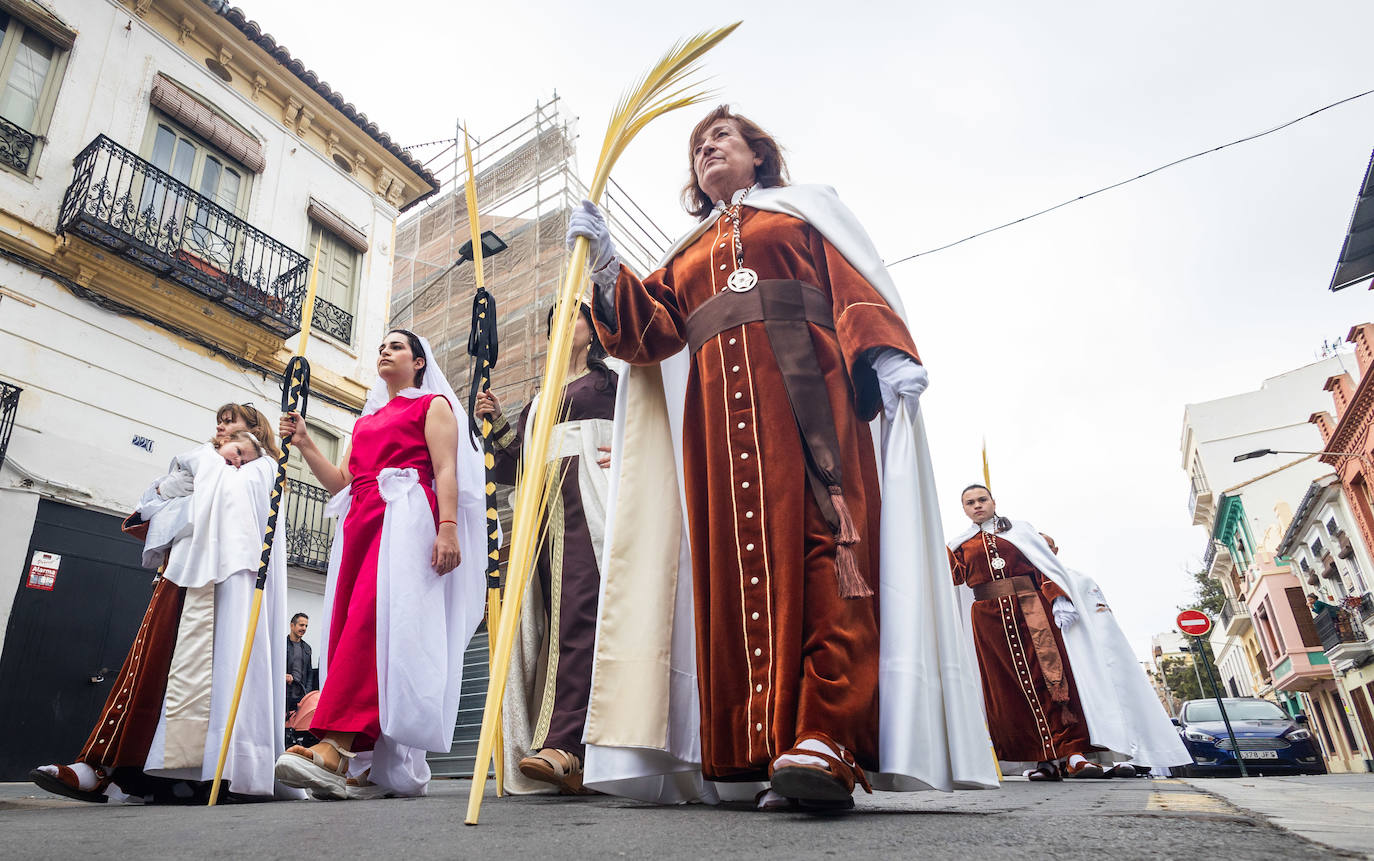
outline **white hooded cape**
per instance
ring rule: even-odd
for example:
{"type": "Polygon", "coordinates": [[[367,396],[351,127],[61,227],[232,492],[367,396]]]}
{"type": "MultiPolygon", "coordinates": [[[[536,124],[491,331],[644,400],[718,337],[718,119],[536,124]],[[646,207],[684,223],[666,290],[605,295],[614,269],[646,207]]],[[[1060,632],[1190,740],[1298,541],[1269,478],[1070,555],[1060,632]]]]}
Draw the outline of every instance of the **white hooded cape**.
{"type": "MultiPolygon", "coordinates": [[[[1193,762],[1164,710],[1095,580],[1063,565],[1037,530],[1026,521],[1011,521],[1012,529],[997,536],[1012,543],[1038,571],[1063,589],[1079,613],[1079,622],[1061,631],[1092,743],[1128,757],[1133,761],[1157,768],[1193,762]]],[[[968,639],[972,645],[971,610],[973,602],[972,588],[959,587],[962,617],[968,639]]],[[[978,526],[972,525],[947,545],[953,551],[978,532],[978,526]]]]}
{"type": "MultiPolygon", "coordinates": [[[[378,474],[378,488],[386,506],[381,534],[377,578],[377,664],[381,735],[370,754],[362,753],[352,762],[354,775],[370,767],[369,779],[401,795],[424,795],[431,774],[424,753],[450,751],[458,709],[465,649],[485,614],[485,473],[481,448],[471,445],[467,415],[434,359],[428,340],[421,338],[428,368],[421,388],[404,388],[396,397],[414,398],[433,393],[445,396],[453,410],[459,429],[456,468],[458,488],[457,534],[462,559],[458,567],[440,578],[429,565],[436,534],[433,517],[415,469],[383,468],[378,474]]],[[[351,488],[345,488],[331,499],[325,514],[337,518],[324,600],[324,629],[319,666],[321,689],[327,680],[329,629],[344,540],[342,527],[351,502],[351,488]]],[[[362,415],[371,415],[388,402],[386,384],[379,382],[370,393],[362,415]]]]}
{"type": "MultiPolygon", "coordinates": [[[[208,442],[175,461],[193,473],[195,488],[191,496],[173,500],[152,517],[145,552],[160,558],[167,544],[155,545],[155,535],[171,541],[165,577],[188,590],[162,711],[144,768],[151,775],[201,781],[213,780],[242,655],[276,471],[275,460],[263,455],[239,469],[227,465],[208,442]],[[194,713],[178,726],[178,710],[194,713]],[[173,719],[169,749],[169,707],[173,719]],[[158,523],[162,518],[173,518],[173,524],[158,523]]],[[[276,783],[272,769],[284,746],[287,598],[284,528],[275,532],[261,612],[223,775],[235,794],[303,799],[305,793],[276,783]]]]}
{"type": "MultiPolygon", "coordinates": [[[[682,476],[682,411],[691,357],[684,351],[656,366],[633,366],[622,375],[617,399],[606,546],[593,681],[586,733],[585,784],[607,793],[662,803],[718,800],[721,788],[701,776],[692,573],[682,476]]],[[[962,634],[947,559],[923,420],[901,407],[894,422],[874,421],[882,470],[879,773],[871,776],[874,788],[892,790],[996,788],[998,780],[982,716],[975,658],[962,634]]],[[[902,317],[903,309],[896,288],[865,231],[829,186],[790,186],[751,190],[743,205],[798,217],[817,229],[902,317]]],[[[660,263],[660,267],[714,223],[714,213],[677,242],[660,263]]]]}

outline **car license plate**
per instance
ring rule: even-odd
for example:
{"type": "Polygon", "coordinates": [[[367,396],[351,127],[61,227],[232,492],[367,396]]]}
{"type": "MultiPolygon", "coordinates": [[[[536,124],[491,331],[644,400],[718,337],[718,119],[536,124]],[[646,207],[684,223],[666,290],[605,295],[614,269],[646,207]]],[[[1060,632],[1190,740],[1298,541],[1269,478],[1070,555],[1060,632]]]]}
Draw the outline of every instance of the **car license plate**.
{"type": "Polygon", "coordinates": [[[1243,750],[1241,753],[1243,759],[1277,759],[1278,755],[1276,751],[1270,750],[1243,750]]]}

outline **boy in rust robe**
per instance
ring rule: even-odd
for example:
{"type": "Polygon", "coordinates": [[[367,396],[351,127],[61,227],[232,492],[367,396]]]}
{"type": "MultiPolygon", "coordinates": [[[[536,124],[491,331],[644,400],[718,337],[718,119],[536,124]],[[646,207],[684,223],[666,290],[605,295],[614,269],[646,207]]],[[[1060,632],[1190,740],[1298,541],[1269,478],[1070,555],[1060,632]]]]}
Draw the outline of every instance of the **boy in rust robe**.
{"type": "Polygon", "coordinates": [[[568,235],[591,239],[598,333],[610,354],[633,364],[656,364],[686,348],[692,355],[682,419],[683,458],[694,588],[702,773],[715,781],[772,781],[774,794],[760,797],[760,807],[788,807],[789,799],[817,806],[851,807],[853,786],[878,765],[878,637],[879,483],[869,422],[885,404],[907,396],[912,409],[926,381],[907,327],[882,296],[814,226],[793,215],[749,207],[750,190],[786,184],[778,145],[753,123],[720,107],[692,132],[692,178],[684,194],[692,215],[716,218],[661,268],[642,280],[619,263],[600,215],[589,203],[572,217],[568,235]]]}

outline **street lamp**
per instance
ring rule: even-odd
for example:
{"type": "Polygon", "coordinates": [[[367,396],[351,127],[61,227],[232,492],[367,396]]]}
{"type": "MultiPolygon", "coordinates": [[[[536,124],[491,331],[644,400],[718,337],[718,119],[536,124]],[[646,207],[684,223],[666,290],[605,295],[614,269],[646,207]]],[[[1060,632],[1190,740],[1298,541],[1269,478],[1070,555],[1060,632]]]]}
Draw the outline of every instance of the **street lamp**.
{"type": "MultiPolygon", "coordinates": [[[[482,249],[482,255],[484,259],[506,250],[509,245],[492,231],[488,230],[482,232],[480,236],[482,249]]],[[[468,240],[459,248],[459,261],[473,261],[473,245],[472,240],[468,240]]]]}
{"type": "MultiPolygon", "coordinates": [[[[421,296],[461,263],[473,261],[473,242],[469,240],[459,248],[459,257],[438,273],[432,276],[414,290],[411,300],[392,314],[391,321],[395,321],[400,315],[411,307],[421,296]]],[[[508,244],[492,231],[488,230],[481,233],[482,255],[484,259],[508,249],[508,244]]]]}
{"type": "Polygon", "coordinates": [[[1237,455],[1233,458],[1233,462],[1238,462],[1270,455],[1285,454],[1308,455],[1321,455],[1363,457],[1360,453],[1349,452],[1307,451],[1296,451],[1265,449],[1260,449],[1237,455]]]}

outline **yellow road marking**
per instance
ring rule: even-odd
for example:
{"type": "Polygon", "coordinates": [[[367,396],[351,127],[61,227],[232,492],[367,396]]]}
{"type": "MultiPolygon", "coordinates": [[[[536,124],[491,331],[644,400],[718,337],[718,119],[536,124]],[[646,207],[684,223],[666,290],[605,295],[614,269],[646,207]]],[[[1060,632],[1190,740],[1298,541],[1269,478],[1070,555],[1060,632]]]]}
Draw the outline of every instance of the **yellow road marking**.
{"type": "Polygon", "coordinates": [[[1152,811],[1163,811],[1212,814],[1227,814],[1232,812],[1231,806],[1226,802],[1216,797],[1200,792],[1187,792],[1173,791],[1167,792],[1153,791],[1147,800],[1146,809],[1152,811]]]}

